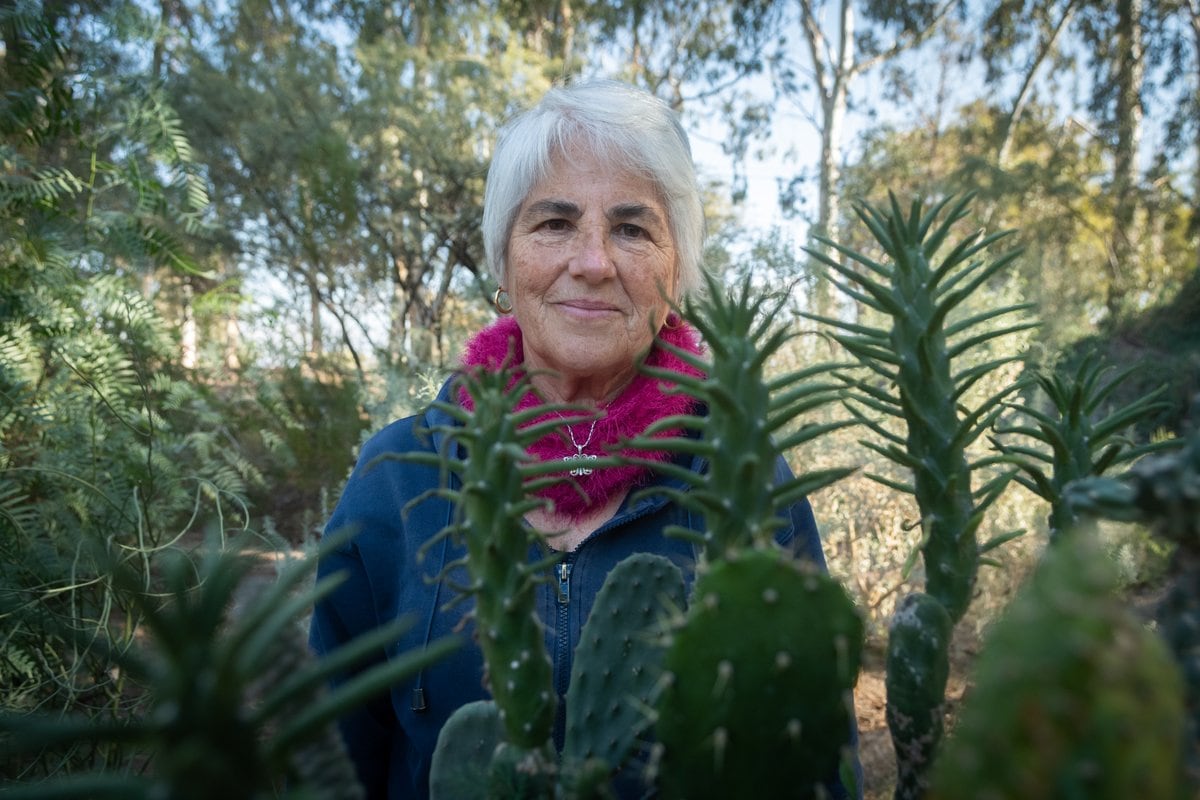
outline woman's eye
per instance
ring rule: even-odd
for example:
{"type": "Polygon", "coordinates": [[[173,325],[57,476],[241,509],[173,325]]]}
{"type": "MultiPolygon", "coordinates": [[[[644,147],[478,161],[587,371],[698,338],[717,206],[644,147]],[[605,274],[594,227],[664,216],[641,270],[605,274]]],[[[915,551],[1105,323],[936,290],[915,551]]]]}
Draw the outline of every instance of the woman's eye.
{"type": "Polygon", "coordinates": [[[542,223],[542,227],[551,231],[561,231],[566,230],[568,224],[566,220],[562,219],[550,219],[542,223]]]}
{"type": "Polygon", "coordinates": [[[645,234],[645,230],[639,226],[631,223],[623,223],[617,227],[617,233],[622,236],[628,238],[642,238],[645,234]]]}

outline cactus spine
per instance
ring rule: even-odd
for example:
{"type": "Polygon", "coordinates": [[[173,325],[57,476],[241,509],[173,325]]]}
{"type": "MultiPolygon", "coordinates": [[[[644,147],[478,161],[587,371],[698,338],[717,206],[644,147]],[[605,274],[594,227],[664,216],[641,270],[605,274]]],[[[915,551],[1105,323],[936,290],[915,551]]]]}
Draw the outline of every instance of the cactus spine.
{"type": "Polygon", "coordinates": [[[937,761],[931,800],[969,797],[1032,800],[1067,798],[1179,800],[1184,715],[1180,676],[1162,642],[1126,609],[1115,593],[1115,569],[1091,538],[1071,535],[1047,552],[1030,580],[990,632],[975,668],[974,687],[961,709],[955,729],[937,761]]]}
{"type": "MultiPolygon", "coordinates": [[[[883,264],[829,240],[822,241],[864,269],[861,273],[817,250],[807,251],[841,277],[833,282],[846,294],[883,315],[891,324],[886,329],[815,315],[809,316],[836,329],[833,336],[874,375],[870,378],[847,378],[854,392],[850,412],[884,442],[865,441],[865,445],[912,473],[912,484],[872,475],[880,482],[914,495],[920,510],[926,595],[943,607],[952,625],[964,615],[972,597],[981,552],[1008,537],[980,546],[975,536],[985,510],[999,495],[1007,481],[1003,478],[975,490],[972,485],[973,465],[967,449],[991,425],[1001,411],[1003,398],[1017,386],[1011,385],[961,413],[967,391],[989,372],[1016,359],[1002,358],[967,367],[957,366],[963,357],[996,338],[1033,327],[1033,323],[1019,320],[1004,327],[991,327],[996,318],[1025,310],[1028,304],[1005,306],[952,322],[951,316],[974,290],[1012,262],[1018,253],[1010,251],[989,262],[975,257],[1007,234],[971,235],[952,246],[938,263],[934,263],[954,224],[966,215],[967,198],[950,207],[948,198],[926,212],[914,201],[907,216],[893,196],[887,212],[862,203],[856,210],[890,261],[883,264]],[[871,412],[903,422],[906,433],[901,437],[870,417],[871,412]]],[[[903,720],[927,720],[939,714],[943,697],[923,692],[903,695],[904,706],[924,696],[927,708],[896,707],[888,716],[900,773],[895,797],[901,800],[920,797],[927,785],[929,758],[937,747],[938,726],[896,724],[903,720]]],[[[946,671],[946,647],[910,648],[907,621],[901,637],[889,641],[888,670],[909,670],[914,675],[937,678],[946,671]],[[915,655],[921,663],[903,663],[915,655]]],[[[941,638],[944,619],[928,610],[929,600],[917,598],[906,604],[923,611],[915,619],[931,621],[928,636],[941,638]]]]}

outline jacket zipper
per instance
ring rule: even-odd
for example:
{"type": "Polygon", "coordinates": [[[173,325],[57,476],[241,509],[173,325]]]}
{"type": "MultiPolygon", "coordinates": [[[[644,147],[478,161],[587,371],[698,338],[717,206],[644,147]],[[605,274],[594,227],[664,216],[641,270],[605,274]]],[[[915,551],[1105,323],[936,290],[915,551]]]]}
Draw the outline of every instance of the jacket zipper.
{"type": "Polygon", "coordinates": [[[564,699],[569,683],[572,659],[570,621],[570,580],[575,553],[570,553],[554,567],[558,590],[556,607],[556,626],[554,656],[555,687],[559,700],[553,739],[558,750],[562,749],[565,737],[565,716],[564,699]]]}
{"type": "Polygon", "coordinates": [[[570,578],[573,565],[573,554],[569,554],[566,558],[556,566],[558,585],[556,639],[555,655],[556,667],[556,689],[560,695],[565,694],[569,680],[569,669],[571,658],[570,646],[571,644],[569,612],[570,608],[570,578]]]}

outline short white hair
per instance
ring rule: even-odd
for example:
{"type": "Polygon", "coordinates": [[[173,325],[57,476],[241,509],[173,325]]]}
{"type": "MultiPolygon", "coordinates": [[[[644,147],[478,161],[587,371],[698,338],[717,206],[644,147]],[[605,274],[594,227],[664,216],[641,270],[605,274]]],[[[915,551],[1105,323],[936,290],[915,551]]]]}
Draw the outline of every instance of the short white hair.
{"type": "Polygon", "coordinates": [[[637,173],[650,179],[660,191],[677,254],[677,301],[701,289],[705,220],[689,140],[677,116],[665,102],[645,91],[617,81],[595,80],[551,88],[537,104],[508,121],[499,134],[486,182],[482,228],[488,270],[501,286],[506,285],[507,247],[520,207],[533,187],[548,174],[553,159],[576,143],[612,162],[614,169],[637,173]]]}

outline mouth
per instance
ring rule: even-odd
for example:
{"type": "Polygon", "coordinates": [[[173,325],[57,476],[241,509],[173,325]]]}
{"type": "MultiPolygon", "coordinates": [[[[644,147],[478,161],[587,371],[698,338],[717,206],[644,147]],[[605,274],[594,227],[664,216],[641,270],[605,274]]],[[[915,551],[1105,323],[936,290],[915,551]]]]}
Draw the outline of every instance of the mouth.
{"type": "Polygon", "coordinates": [[[620,312],[619,308],[611,303],[596,300],[582,299],[572,299],[557,302],[559,306],[569,313],[573,313],[588,316],[620,312]]]}

